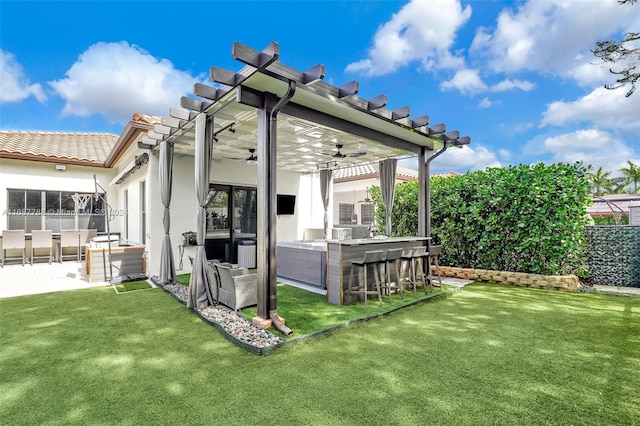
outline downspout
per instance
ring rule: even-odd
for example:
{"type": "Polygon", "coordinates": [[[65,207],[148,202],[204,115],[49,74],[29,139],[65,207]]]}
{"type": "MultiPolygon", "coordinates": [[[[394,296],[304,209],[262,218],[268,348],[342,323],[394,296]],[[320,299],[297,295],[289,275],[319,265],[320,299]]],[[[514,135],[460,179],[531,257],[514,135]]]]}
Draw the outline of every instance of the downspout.
{"type": "MultiPolygon", "coordinates": [[[[286,326],[282,321],[278,315],[277,308],[277,278],[271,275],[276,275],[276,268],[269,268],[269,316],[273,325],[278,331],[287,336],[293,334],[293,330],[286,326]]],[[[296,89],[296,85],[295,81],[290,80],[287,92],[276,104],[270,113],[269,120],[269,137],[270,141],[269,146],[272,146],[277,140],[277,116],[279,112],[291,99],[294,95],[296,89]]],[[[269,242],[269,253],[275,260],[275,266],[277,263],[275,241],[275,235],[271,235],[269,242]]],[[[273,171],[272,181],[275,186],[275,166],[271,166],[275,158],[269,158],[269,167],[273,167],[273,171]]],[[[275,206],[271,206],[272,214],[275,206]]]]}
{"type": "Polygon", "coordinates": [[[425,167],[426,171],[426,233],[426,237],[431,237],[431,209],[430,204],[431,200],[430,187],[430,162],[439,156],[446,151],[448,146],[446,141],[443,141],[444,145],[442,149],[435,153],[434,155],[427,159],[425,167]]]}

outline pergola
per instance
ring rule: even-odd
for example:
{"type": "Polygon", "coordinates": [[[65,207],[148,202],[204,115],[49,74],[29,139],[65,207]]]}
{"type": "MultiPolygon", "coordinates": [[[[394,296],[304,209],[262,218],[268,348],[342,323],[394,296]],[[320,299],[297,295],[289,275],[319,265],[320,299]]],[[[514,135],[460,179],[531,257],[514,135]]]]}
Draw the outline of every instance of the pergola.
{"type": "Polygon", "coordinates": [[[191,277],[188,306],[200,308],[212,303],[206,281],[205,214],[212,158],[244,158],[257,163],[258,230],[257,253],[258,279],[258,316],[266,327],[273,323],[277,328],[287,330],[277,316],[276,272],[277,268],[276,247],[276,176],[278,169],[305,173],[360,163],[378,161],[396,162],[400,158],[419,157],[419,236],[429,236],[429,162],[450,145],[458,146],[470,143],[470,137],[459,137],[459,131],[446,132],[445,124],[429,126],[429,117],[425,115],[410,119],[410,110],[407,106],[392,110],[386,109],[387,99],[384,94],[368,100],[358,96],[359,82],[353,81],[339,87],[324,82],[325,68],[319,64],[306,71],[298,71],[279,62],[279,45],[274,42],[260,52],[239,43],[233,44],[232,57],[245,64],[238,73],[212,66],[209,77],[218,87],[195,83],[193,93],[200,98],[182,97],[179,108],[171,108],[168,116],[142,139],[141,147],[160,149],[159,164],[162,201],[165,207],[163,224],[165,232],[160,262],[160,281],[166,283],[176,280],[169,231],[173,154],[178,153],[195,155],[196,191],[199,203],[197,235],[197,249],[191,277]],[[363,152],[367,154],[351,157],[350,152],[363,152]]]}

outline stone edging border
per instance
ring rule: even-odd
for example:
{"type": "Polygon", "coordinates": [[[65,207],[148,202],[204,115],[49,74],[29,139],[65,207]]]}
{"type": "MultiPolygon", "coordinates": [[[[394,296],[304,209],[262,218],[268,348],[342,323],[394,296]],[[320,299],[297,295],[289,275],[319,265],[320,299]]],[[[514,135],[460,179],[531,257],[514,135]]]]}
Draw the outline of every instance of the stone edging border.
{"type": "MultiPolygon", "coordinates": [[[[551,276],[527,273],[489,270],[444,266],[440,266],[440,275],[483,282],[487,282],[533,288],[550,289],[572,292],[578,292],[580,288],[579,278],[574,275],[567,275],[551,276]]],[[[435,273],[435,266],[432,266],[432,273],[435,273]]]]}

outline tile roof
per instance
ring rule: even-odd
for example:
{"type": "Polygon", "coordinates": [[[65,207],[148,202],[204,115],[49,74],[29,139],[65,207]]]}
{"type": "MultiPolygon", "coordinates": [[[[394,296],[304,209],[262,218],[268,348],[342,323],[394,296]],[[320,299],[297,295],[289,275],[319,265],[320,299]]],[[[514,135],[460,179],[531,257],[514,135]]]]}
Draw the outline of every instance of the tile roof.
{"type": "MultiPolygon", "coordinates": [[[[342,182],[366,179],[371,178],[377,178],[379,175],[377,163],[368,163],[370,164],[358,165],[352,167],[334,170],[333,177],[335,182],[342,182]]],[[[401,166],[397,166],[396,173],[397,179],[405,181],[414,180],[418,180],[418,171],[401,166]]],[[[435,174],[432,174],[432,177],[449,177],[459,175],[459,173],[453,171],[435,174]]]]}
{"type": "Polygon", "coordinates": [[[0,157],[27,159],[46,161],[72,161],[80,163],[89,163],[89,165],[103,165],[119,139],[117,135],[102,133],[41,132],[27,131],[0,131],[0,157]]]}

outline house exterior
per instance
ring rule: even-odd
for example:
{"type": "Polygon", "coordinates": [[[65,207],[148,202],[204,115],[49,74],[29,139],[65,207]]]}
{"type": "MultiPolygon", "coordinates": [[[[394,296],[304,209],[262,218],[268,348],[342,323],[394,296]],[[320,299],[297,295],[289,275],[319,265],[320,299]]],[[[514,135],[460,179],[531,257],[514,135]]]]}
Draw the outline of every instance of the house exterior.
{"type": "MultiPolygon", "coordinates": [[[[347,224],[370,225],[374,224],[374,206],[369,198],[368,188],[380,185],[379,163],[371,163],[351,167],[338,169],[333,172],[333,203],[332,210],[333,224],[347,224]]],[[[411,181],[418,180],[418,171],[398,165],[396,172],[395,184],[411,181]]],[[[456,172],[450,171],[432,175],[432,177],[447,177],[460,175],[456,172]]]]}
{"type": "MultiPolygon", "coordinates": [[[[162,283],[174,282],[176,271],[191,272],[187,306],[201,308],[213,303],[207,281],[206,260],[212,258],[234,261],[241,243],[253,240],[257,247],[258,316],[253,320],[267,328],[272,323],[285,334],[289,334],[277,312],[277,241],[301,239],[305,228],[326,227],[335,220],[330,201],[330,176],[321,166],[333,163],[341,168],[361,164],[381,162],[380,180],[383,193],[393,193],[397,161],[404,158],[419,157],[418,232],[423,241],[428,239],[428,198],[429,162],[450,147],[470,144],[470,138],[457,131],[447,131],[444,123],[431,126],[427,115],[409,118],[411,111],[406,105],[389,111],[385,94],[364,100],[358,96],[359,82],[353,81],[339,87],[324,82],[325,70],[319,63],[303,72],[280,63],[280,46],[273,41],[260,52],[236,42],[231,55],[245,66],[237,72],[211,66],[210,77],[216,87],[195,82],[192,97],[185,97],[163,117],[134,116],[119,137],[109,137],[111,143],[100,158],[77,158],[64,152],[50,154],[42,150],[32,153],[0,140],[3,180],[29,176],[22,187],[25,191],[38,189],[37,172],[29,172],[29,164],[8,164],[12,160],[46,162],[55,172],[78,165],[77,179],[84,181],[83,186],[68,181],[67,191],[104,191],[108,202],[107,211],[115,210],[106,222],[126,239],[146,246],[147,268],[162,283]],[[288,200],[288,209],[281,208],[279,199],[288,200]],[[184,261],[185,256],[193,256],[193,265],[184,261]]],[[[4,206],[15,204],[8,191],[12,186],[5,184],[4,206]]],[[[3,227],[14,226],[13,222],[5,221],[3,227]]],[[[42,200],[47,198],[46,189],[41,191],[42,200]]]]}
{"type": "Polygon", "coordinates": [[[630,207],[637,206],[640,202],[640,196],[633,194],[609,194],[611,195],[592,196],[592,204],[586,208],[588,213],[591,217],[617,217],[618,219],[623,216],[630,217],[630,207]]]}
{"type": "MultiPolygon", "coordinates": [[[[120,135],[91,133],[0,131],[0,211],[4,213],[0,223],[0,230],[23,229],[28,233],[35,229],[49,229],[56,233],[63,229],[95,228],[101,233],[107,232],[104,211],[107,207],[102,200],[91,197],[84,208],[76,209],[73,195],[94,194],[97,188],[109,206],[109,231],[134,244],[146,246],[148,271],[154,276],[158,268],[158,263],[163,216],[158,184],[158,154],[138,143],[161,119],[136,113],[120,135]]],[[[195,193],[193,156],[177,155],[174,160],[174,186],[179,189],[173,193],[172,225],[171,237],[174,244],[175,263],[179,273],[188,273],[192,269],[187,257],[195,255],[195,246],[184,240],[183,234],[195,231],[197,202],[195,193]]],[[[323,208],[319,200],[311,196],[319,185],[317,176],[281,171],[278,181],[278,193],[295,196],[295,212],[280,216],[278,238],[282,240],[302,239],[305,227],[322,226],[323,208]]],[[[242,223],[239,216],[229,222],[233,227],[217,226],[214,216],[228,218],[229,208],[238,212],[240,208],[212,200],[209,207],[208,242],[209,257],[237,261],[237,246],[242,240],[258,238],[254,205],[253,216],[242,223]]],[[[215,163],[210,178],[211,187],[230,195],[227,199],[244,195],[255,203],[257,182],[256,165],[233,159],[219,158],[215,163]]]]}

